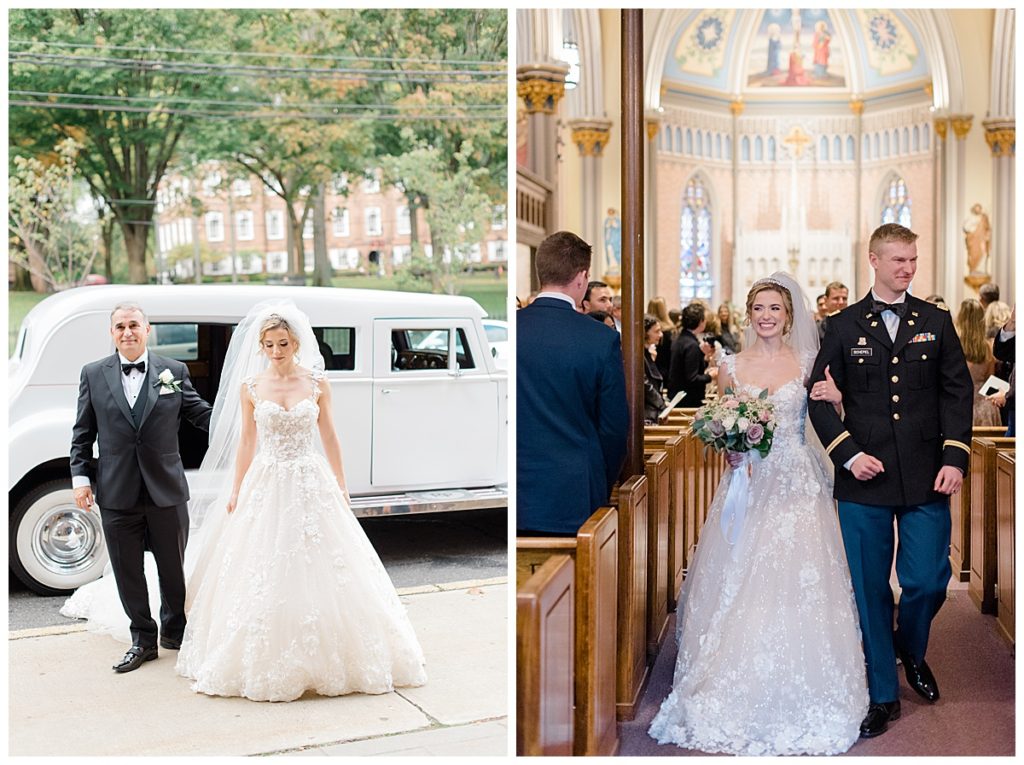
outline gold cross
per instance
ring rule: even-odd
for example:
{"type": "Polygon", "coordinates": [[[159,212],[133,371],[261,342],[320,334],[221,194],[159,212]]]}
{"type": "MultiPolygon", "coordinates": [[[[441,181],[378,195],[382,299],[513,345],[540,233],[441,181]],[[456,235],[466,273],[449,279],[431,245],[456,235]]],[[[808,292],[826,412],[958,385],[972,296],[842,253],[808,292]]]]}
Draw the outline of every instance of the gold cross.
{"type": "Polygon", "coordinates": [[[783,140],[782,142],[793,147],[795,154],[798,159],[802,157],[803,150],[813,141],[808,134],[804,133],[801,127],[797,124],[783,140]]]}

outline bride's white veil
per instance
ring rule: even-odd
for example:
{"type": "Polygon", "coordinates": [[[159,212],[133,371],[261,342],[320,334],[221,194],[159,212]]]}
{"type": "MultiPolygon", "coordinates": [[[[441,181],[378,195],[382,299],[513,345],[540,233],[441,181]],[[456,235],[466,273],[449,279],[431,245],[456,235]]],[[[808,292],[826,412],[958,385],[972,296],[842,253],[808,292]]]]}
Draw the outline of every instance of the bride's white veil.
{"type": "Polygon", "coordinates": [[[299,350],[295,361],[300,367],[323,372],[325,363],[309,319],[292,301],[276,299],[257,303],[240,322],[233,333],[225,356],[222,373],[210,420],[209,447],[198,471],[196,484],[205,490],[190,503],[189,513],[191,529],[201,528],[209,509],[213,507],[225,507],[231,492],[234,473],[234,462],[241,431],[241,387],[244,381],[261,373],[268,367],[268,361],[260,347],[260,331],[264,323],[273,315],[283,318],[298,341],[299,350]]]}

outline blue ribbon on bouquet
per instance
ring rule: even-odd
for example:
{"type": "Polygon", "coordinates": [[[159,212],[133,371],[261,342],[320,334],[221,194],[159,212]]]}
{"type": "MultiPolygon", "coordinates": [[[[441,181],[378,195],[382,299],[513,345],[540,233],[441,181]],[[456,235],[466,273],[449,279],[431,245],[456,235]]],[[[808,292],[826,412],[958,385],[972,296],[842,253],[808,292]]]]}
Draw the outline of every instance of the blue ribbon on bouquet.
{"type": "Polygon", "coordinates": [[[743,527],[750,494],[749,488],[750,478],[748,472],[756,462],[761,462],[761,453],[755,450],[743,453],[743,459],[739,466],[734,469],[722,511],[720,522],[722,532],[727,542],[731,545],[735,545],[739,538],[743,527]]]}

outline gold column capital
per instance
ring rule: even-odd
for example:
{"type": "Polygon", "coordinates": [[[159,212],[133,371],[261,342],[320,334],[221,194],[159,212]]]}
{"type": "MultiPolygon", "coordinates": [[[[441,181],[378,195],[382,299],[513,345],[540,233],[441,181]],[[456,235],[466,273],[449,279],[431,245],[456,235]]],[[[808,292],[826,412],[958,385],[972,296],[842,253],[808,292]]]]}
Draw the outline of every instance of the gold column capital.
{"type": "Polygon", "coordinates": [[[646,118],[646,125],[648,140],[654,140],[660,127],[660,121],[656,118],[646,118]]]}
{"type": "Polygon", "coordinates": [[[934,128],[936,133],[941,139],[945,140],[949,126],[949,119],[945,117],[936,117],[934,120],[934,128]]]}
{"type": "Polygon", "coordinates": [[[608,144],[610,132],[607,128],[586,127],[574,129],[572,133],[572,141],[579,149],[581,156],[593,156],[598,157],[602,156],[604,147],[608,144]]]}
{"type": "Polygon", "coordinates": [[[859,116],[863,114],[865,106],[863,99],[857,98],[852,98],[849,103],[850,110],[854,115],[859,116]]]}
{"type": "Polygon", "coordinates": [[[518,81],[517,86],[517,95],[522,98],[529,114],[541,113],[552,114],[556,113],[558,101],[564,96],[565,89],[564,82],[559,82],[544,78],[535,77],[518,81]]]}
{"type": "Polygon", "coordinates": [[[950,117],[950,123],[955,135],[958,140],[964,140],[967,136],[972,126],[973,119],[973,115],[955,115],[950,117]]]}
{"type": "Polygon", "coordinates": [[[730,110],[735,117],[739,117],[744,111],[745,105],[741,97],[735,97],[730,104],[730,110]]]}
{"type": "Polygon", "coordinates": [[[986,126],[985,131],[985,138],[990,148],[992,155],[996,157],[1005,156],[1015,156],[1015,128],[1003,126],[986,126]]]}
{"type": "Polygon", "coordinates": [[[933,98],[934,92],[934,88],[933,83],[929,82],[923,86],[923,91],[927,94],[929,98],[933,98]]]}

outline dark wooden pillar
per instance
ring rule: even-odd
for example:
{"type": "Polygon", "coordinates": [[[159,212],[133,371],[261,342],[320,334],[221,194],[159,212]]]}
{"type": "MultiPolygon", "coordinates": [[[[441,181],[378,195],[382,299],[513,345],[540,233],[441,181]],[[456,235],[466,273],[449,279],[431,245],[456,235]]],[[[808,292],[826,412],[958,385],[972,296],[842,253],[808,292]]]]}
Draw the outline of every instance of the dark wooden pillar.
{"type": "Polygon", "coordinates": [[[643,9],[621,10],[621,165],[622,253],[621,262],[622,284],[622,340],[627,398],[631,425],[627,446],[627,454],[622,474],[623,478],[644,474],[643,435],[643,398],[642,325],[644,278],[644,207],[643,203],[645,130],[643,111],[644,90],[643,77],[643,9]]]}

